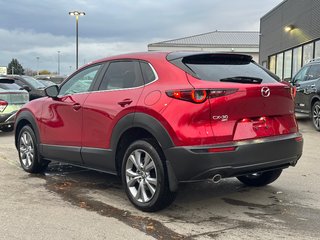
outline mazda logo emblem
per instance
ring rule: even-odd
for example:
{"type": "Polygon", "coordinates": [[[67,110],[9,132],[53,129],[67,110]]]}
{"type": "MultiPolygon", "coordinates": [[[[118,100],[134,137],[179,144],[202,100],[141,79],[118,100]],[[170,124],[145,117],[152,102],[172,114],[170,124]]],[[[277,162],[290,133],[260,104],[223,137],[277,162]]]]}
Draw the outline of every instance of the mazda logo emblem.
{"type": "Polygon", "coordinates": [[[268,87],[265,87],[261,88],[261,95],[264,97],[269,97],[270,95],[270,89],[268,87]]]}

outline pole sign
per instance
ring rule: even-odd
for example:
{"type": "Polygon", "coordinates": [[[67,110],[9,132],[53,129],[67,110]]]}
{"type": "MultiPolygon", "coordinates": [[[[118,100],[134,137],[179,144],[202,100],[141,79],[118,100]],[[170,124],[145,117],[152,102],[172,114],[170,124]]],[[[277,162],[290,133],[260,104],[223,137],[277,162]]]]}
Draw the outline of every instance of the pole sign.
{"type": "Polygon", "coordinates": [[[0,74],[6,75],[7,73],[7,67],[1,67],[0,65],[0,74]]]}

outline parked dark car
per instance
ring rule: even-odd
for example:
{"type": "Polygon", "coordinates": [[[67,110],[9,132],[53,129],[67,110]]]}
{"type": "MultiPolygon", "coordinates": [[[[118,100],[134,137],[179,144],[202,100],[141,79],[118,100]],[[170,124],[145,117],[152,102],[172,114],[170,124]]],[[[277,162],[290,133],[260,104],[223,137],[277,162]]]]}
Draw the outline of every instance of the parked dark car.
{"type": "Polygon", "coordinates": [[[14,79],[15,83],[21,87],[29,92],[29,99],[32,100],[45,96],[44,90],[47,86],[44,84],[38,81],[34,78],[29,76],[23,75],[7,75],[8,78],[14,79]]]}
{"type": "Polygon", "coordinates": [[[320,131],[320,59],[316,59],[311,61],[302,68],[293,78],[291,82],[296,88],[295,107],[296,112],[305,114],[309,115],[312,120],[313,125],[317,131],[320,131]]]}
{"type": "Polygon", "coordinates": [[[55,85],[59,85],[51,81],[47,80],[38,79],[36,80],[40,82],[47,87],[50,86],[55,85]]]}
{"type": "Polygon", "coordinates": [[[64,162],[121,176],[129,200],[139,209],[146,211],[155,211],[167,206],[174,200],[179,183],[201,181],[210,179],[216,183],[222,178],[237,177],[239,181],[249,186],[263,186],[274,182],[286,167],[295,166],[302,154],[303,138],[299,132],[294,112],[294,104],[291,86],[283,83],[253,61],[251,56],[236,54],[225,54],[177,52],[173,53],[149,52],[116,56],[96,61],[78,70],[59,86],[55,85],[45,89],[47,97],[30,102],[18,113],[15,128],[15,142],[19,155],[21,167],[27,172],[34,173],[43,171],[51,160],[64,162]]]}
{"type": "Polygon", "coordinates": [[[66,77],[55,75],[38,75],[34,77],[36,78],[34,79],[40,80],[44,80],[52,82],[58,85],[62,83],[65,78],[66,77]]]}
{"type": "Polygon", "coordinates": [[[14,80],[4,77],[0,77],[0,130],[5,132],[12,131],[14,126],[14,122],[16,113],[23,105],[29,101],[29,96],[28,92],[24,90],[20,90],[21,87],[15,84],[14,80]]]}

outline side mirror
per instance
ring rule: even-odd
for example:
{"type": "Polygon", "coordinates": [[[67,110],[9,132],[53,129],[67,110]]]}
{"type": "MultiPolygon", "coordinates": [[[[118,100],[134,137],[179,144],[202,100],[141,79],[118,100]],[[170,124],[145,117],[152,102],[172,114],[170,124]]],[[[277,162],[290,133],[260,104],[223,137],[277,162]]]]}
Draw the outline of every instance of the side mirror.
{"type": "Polygon", "coordinates": [[[30,92],[32,90],[29,86],[25,85],[24,85],[19,89],[22,90],[27,90],[25,91],[30,92]]]}
{"type": "Polygon", "coordinates": [[[46,96],[53,98],[57,98],[57,97],[59,93],[59,87],[57,85],[53,85],[51,86],[50,86],[46,88],[45,88],[44,92],[45,91],[46,96]]]}

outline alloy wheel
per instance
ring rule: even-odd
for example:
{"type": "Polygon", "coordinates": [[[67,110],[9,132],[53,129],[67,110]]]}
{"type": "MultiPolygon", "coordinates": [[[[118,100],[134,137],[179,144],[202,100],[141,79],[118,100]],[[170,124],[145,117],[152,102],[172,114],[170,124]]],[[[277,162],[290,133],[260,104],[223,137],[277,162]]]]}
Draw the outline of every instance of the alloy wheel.
{"type": "Polygon", "coordinates": [[[32,138],[29,132],[25,131],[26,132],[23,132],[20,138],[20,142],[19,146],[21,161],[25,168],[30,168],[32,164],[34,161],[35,152],[34,143],[32,138]]]}
{"type": "Polygon", "coordinates": [[[314,126],[318,129],[320,129],[320,105],[316,104],[313,109],[313,120],[314,126]]]}
{"type": "Polygon", "coordinates": [[[156,191],[158,186],[157,171],[155,163],[151,156],[145,151],[141,149],[136,149],[130,154],[126,163],[125,174],[126,179],[126,183],[131,194],[135,200],[142,203],[146,203],[150,201],[153,197],[156,191]]]}

